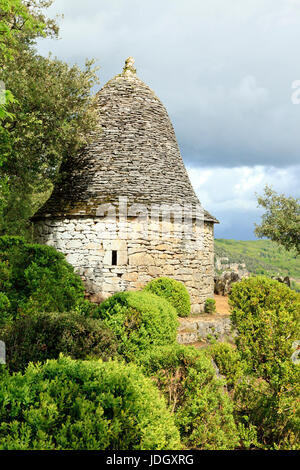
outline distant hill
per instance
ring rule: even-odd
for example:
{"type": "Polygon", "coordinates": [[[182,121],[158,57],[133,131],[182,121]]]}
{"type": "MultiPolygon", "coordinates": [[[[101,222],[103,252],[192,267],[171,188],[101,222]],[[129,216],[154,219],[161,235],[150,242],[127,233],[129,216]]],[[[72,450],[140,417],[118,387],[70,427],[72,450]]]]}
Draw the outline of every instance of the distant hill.
{"type": "Polygon", "coordinates": [[[288,252],[274,243],[268,240],[244,241],[221,239],[215,239],[215,255],[218,257],[227,257],[230,263],[245,263],[248,271],[254,274],[265,274],[271,276],[287,276],[300,282],[300,258],[296,256],[296,252],[288,252]]]}

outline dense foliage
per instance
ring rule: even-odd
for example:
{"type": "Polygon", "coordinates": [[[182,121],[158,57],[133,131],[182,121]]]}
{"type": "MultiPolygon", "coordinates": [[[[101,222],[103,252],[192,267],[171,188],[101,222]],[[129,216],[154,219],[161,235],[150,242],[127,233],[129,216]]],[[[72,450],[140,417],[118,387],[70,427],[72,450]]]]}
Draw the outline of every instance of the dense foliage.
{"type": "Polygon", "coordinates": [[[80,277],[74,273],[73,267],[67,263],[64,256],[51,247],[35,244],[28,244],[22,238],[5,236],[0,238],[0,287],[1,291],[0,302],[0,326],[13,320],[23,315],[38,311],[57,311],[62,312],[71,310],[84,300],[84,289],[80,277]]]}
{"type": "MultiPolygon", "coordinates": [[[[0,80],[0,176],[0,227],[3,223],[2,215],[3,210],[6,205],[6,200],[9,194],[9,181],[7,175],[3,174],[3,167],[12,152],[12,148],[9,131],[7,129],[7,124],[16,118],[10,109],[13,104],[16,104],[16,100],[12,93],[5,84],[3,75],[5,68],[17,58],[19,53],[18,46],[25,37],[32,38],[44,35],[49,31],[49,24],[41,13],[35,15],[31,8],[33,3],[38,4],[36,0],[27,1],[25,5],[21,0],[0,0],[0,67],[1,71],[0,80]]],[[[46,3],[44,1],[39,3],[46,3]]]]}
{"type": "Polygon", "coordinates": [[[209,349],[211,355],[218,368],[221,375],[226,377],[226,381],[227,387],[230,391],[234,386],[236,386],[243,375],[244,375],[246,367],[246,363],[241,358],[241,356],[236,348],[232,344],[228,343],[224,343],[215,341],[209,349]]]}
{"type": "Polygon", "coordinates": [[[290,359],[293,352],[292,343],[299,338],[300,330],[300,296],[281,283],[262,277],[246,279],[234,285],[230,297],[232,308],[232,322],[237,331],[236,344],[239,355],[246,366],[245,374],[236,389],[236,400],[238,413],[240,417],[255,426],[259,444],[265,448],[279,448],[286,449],[299,447],[300,431],[300,408],[299,403],[300,381],[300,374],[299,367],[290,359]]]}
{"type": "Polygon", "coordinates": [[[52,20],[45,17],[44,13],[44,9],[50,6],[54,0],[26,0],[26,3],[22,0],[0,0],[0,8],[1,12],[0,23],[0,28],[1,32],[0,39],[0,67],[2,68],[9,62],[14,60],[19,54],[19,43],[32,44],[37,38],[49,36],[56,37],[58,33],[58,29],[56,23],[52,20]]]}
{"type": "Polygon", "coordinates": [[[165,396],[170,408],[175,414],[175,422],[180,432],[182,442],[188,447],[195,447],[201,449],[234,449],[238,444],[238,434],[233,415],[233,405],[229,397],[224,390],[222,381],[217,379],[215,371],[210,361],[203,352],[199,351],[192,347],[173,345],[157,348],[153,348],[145,353],[140,360],[143,366],[144,373],[153,378],[153,379],[165,396]]]}
{"type": "Polygon", "coordinates": [[[23,371],[29,362],[44,362],[48,359],[58,359],[60,352],[75,359],[86,359],[87,357],[100,358],[104,360],[116,357],[117,353],[117,342],[112,331],[103,325],[102,321],[84,317],[75,313],[55,313],[51,312],[38,314],[21,318],[17,320],[12,324],[0,331],[0,340],[4,340],[6,347],[6,362],[10,371],[23,371]]]}
{"type": "Polygon", "coordinates": [[[180,282],[170,278],[162,277],[153,280],[147,284],[144,290],[152,293],[164,298],[170,302],[177,312],[178,316],[182,317],[186,317],[190,315],[191,308],[190,297],[188,292],[185,286],[180,282]]]}
{"type": "Polygon", "coordinates": [[[5,13],[1,21],[8,28],[15,25],[11,32],[13,39],[7,46],[14,60],[5,60],[6,52],[0,51],[0,64],[5,62],[0,78],[10,92],[10,102],[6,101],[5,111],[10,114],[4,116],[1,124],[5,138],[0,140],[0,161],[1,180],[6,183],[1,192],[3,218],[0,218],[0,234],[23,234],[29,235],[29,219],[50,194],[62,163],[71,158],[87,143],[89,132],[96,126],[94,99],[91,95],[91,90],[97,81],[93,61],[87,61],[85,69],[81,70],[78,66],[71,66],[55,58],[38,56],[35,46],[35,40],[40,36],[56,37],[59,29],[54,21],[45,17],[45,8],[52,4],[52,0],[30,0],[23,2],[16,0],[1,0],[1,2],[18,4],[5,13]]]}
{"type": "Polygon", "coordinates": [[[300,295],[296,293],[283,284],[259,275],[258,277],[245,279],[238,283],[234,284],[230,296],[230,303],[232,307],[231,320],[238,333],[236,344],[243,357],[251,366],[255,370],[264,375],[265,364],[269,361],[276,363],[286,358],[292,352],[292,344],[300,335],[300,295]]]}
{"type": "Polygon", "coordinates": [[[260,237],[266,237],[274,241],[288,250],[295,249],[299,256],[300,253],[300,204],[299,200],[292,197],[287,197],[283,194],[279,195],[269,187],[266,185],[263,196],[258,196],[258,204],[266,210],[262,217],[261,225],[256,225],[255,234],[260,237]]]}
{"type": "Polygon", "coordinates": [[[164,400],[151,381],[143,376],[136,366],[115,362],[85,361],[76,361],[62,357],[58,360],[52,360],[43,365],[30,365],[23,376],[19,373],[1,379],[0,386],[0,449],[41,450],[63,449],[84,450],[133,450],[180,449],[179,435],[164,400]]]}
{"type": "Polygon", "coordinates": [[[104,324],[114,332],[119,342],[119,347],[118,352],[128,359],[133,359],[138,355],[143,354],[150,346],[155,345],[174,344],[176,339],[178,323],[176,311],[166,300],[148,292],[143,292],[132,291],[128,292],[117,293],[101,304],[94,314],[95,317],[103,320],[104,324]]]}

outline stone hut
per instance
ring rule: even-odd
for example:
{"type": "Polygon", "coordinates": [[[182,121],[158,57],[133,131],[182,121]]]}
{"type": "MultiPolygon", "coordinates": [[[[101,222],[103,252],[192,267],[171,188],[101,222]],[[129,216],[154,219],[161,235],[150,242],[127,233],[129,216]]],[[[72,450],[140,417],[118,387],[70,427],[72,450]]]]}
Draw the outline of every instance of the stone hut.
{"type": "Polygon", "coordinates": [[[90,295],[105,298],[118,291],[141,289],[148,281],[161,276],[168,276],[184,283],[190,293],[193,313],[202,312],[205,300],[214,295],[214,223],[219,222],[202,208],[191,184],[180,153],[173,127],[164,106],[151,89],[137,77],[133,58],[128,58],[122,73],[109,81],[97,94],[98,128],[92,133],[91,142],[85,150],[65,163],[61,170],[62,177],[49,199],[34,217],[36,241],[53,246],[66,255],[67,260],[81,276],[90,295]]]}

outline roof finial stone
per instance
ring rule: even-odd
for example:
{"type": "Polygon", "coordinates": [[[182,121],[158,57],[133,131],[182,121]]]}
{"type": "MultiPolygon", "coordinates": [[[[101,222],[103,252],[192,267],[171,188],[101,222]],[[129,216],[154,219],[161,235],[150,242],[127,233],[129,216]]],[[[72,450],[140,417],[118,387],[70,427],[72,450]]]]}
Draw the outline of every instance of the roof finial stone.
{"type": "Polygon", "coordinates": [[[132,57],[128,57],[125,62],[125,66],[123,70],[123,74],[127,76],[132,75],[136,75],[136,68],[134,67],[135,61],[136,60],[132,57]]]}

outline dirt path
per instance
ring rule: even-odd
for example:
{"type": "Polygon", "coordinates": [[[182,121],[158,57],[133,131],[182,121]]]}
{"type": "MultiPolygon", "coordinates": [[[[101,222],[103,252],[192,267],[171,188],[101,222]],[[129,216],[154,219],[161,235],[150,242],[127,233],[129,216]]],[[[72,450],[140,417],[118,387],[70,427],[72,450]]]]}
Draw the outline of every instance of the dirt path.
{"type": "Polygon", "coordinates": [[[221,315],[226,315],[230,314],[230,310],[228,302],[228,298],[227,296],[215,295],[214,298],[216,302],[216,312],[221,315]]]}

